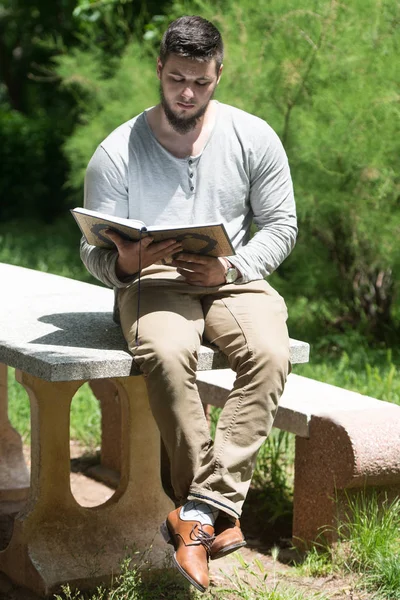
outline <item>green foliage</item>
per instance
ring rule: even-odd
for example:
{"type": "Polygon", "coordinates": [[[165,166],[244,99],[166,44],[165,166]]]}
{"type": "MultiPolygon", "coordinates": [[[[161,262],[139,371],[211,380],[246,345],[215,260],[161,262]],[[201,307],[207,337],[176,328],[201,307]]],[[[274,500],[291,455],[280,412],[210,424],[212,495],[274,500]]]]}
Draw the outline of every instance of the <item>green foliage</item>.
{"type": "Polygon", "coordinates": [[[394,123],[400,122],[394,58],[399,50],[395,26],[398,19],[398,6],[393,2],[368,1],[343,4],[320,0],[305,8],[289,0],[282,2],[266,2],[255,10],[233,2],[219,19],[227,44],[224,79],[221,84],[220,98],[265,118],[279,133],[288,153],[294,180],[299,214],[300,234],[296,249],[281,271],[288,288],[302,291],[307,300],[323,297],[336,312],[336,318],[352,320],[362,316],[378,327],[390,322],[394,289],[393,272],[399,268],[399,247],[397,243],[400,229],[399,183],[396,164],[399,151],[399,136],[394,133],[394,123]]]}
{"type": "Polygon", "coordinates": [[[128,43],[136,36],[141,37],[144,30],[152,29],[146,25],[152,21],[156,14],[155,21],[170,3],[165,0],[149,0],[141,2],[134,0],[78,0],[72,14],[73,14],[81,42],[81,47],[100,47],[106,60],[113,56],[120,56],[128,43]]]}
{"type": "Polygon", "coordinates": [[[274,566],[272,574],[268,572],[262,562],[256,559],[251,563],[247,563],[243,558],[239,551],[236,555],[240,568],[235,568],[233,575],[228,577],[230,585],[218,588],[210,597],[217,599],[228,598],[247,600],[328,600],[328,596],[320,593],[315,593],[308,591],[303,591],[277,580],[276,573],[276,562],[278,555],[278,548],[272,548],[272,555],[274,566]]]}
{"type": "Polygon", "coordinates": [[[259,512],[261,521],[268,514],[268,523],[274,524],[283,518],[292,515],[293,508],[294,462],[295,438],[293,434],[273,428],[270,434],[263,444],[258,455],[252,481],[252,486],[257,497],[257,511],[259,512]]]}
{"type": "Polygon", "coordinates": [[[101,413],[99,401],[94,396],[88,384],[84,384],[77,392],[72,400],[70,416],[70,431],[71,439],[78,440],[89,452],[100,446],[101,442],[101,413]]]}
{"type": "Polygon", "coordinates": [[[0,146],[0,162],[2,166],[2,175],[0,179],[0,196],[2,200],[0,207],[0,221],[19,218],[23,215],[25,219],[31,217],[44,220],[49,220],[62,211],[65,194],[60,188],[60,181],[64,176],[67,165],[60,148],[62,139],[60,135],[49,127],[48,121],[44,118],[33,118],[14,110],[5,110],[0,107],[0,138],[4,141],[0,146]]]}
{"type": "MultiPolygon", "coordinates": [[[[176,2],[171,6],[167,21],[181,14],[199,14],[214,21],[223,33],[226,50],[224,71],[217,98],[265,118],[280,135],[288,153],[295,184],[300,226],[297,248],[280,270],[279,284],[287,297],[300,290],[307,303],[317,299],[318,308],[322,299],[326,307],[324,325],[357,324],[377,336],[387,336],[398,309],[394,304],[398,282],[395,276],[400,266],[400,251],[397,242],[400,231],[399,179],[396,171],[400,137],[393,128],[400,121],[396,72],[398,6],[394,1],[362,0],[347,4],[318,0],[304,8],[293,1],[262,0],[256,5],[234,1],[207,5],[199,0],[176,2]]],[[[72,168],[69,183],[73,189],[81,189],[85,166],[97,143],[117,125],[155,102],[157,82],[154,73],[154,54],[167,20],[160,14],[147,22],[144,39],[132,40],[114,73],[102,74],[96,52],[61,57],[58,72],[67,87],[73,81],[86,106],[82,111],[82,122],[66,145],[66,153],[72,168]]]]}
{"type": "Polygon", "coordinates": [[[0,102],[24,114],[33,115],[43,111],[43,101],[48,99],[47,94],[49,90],[43,83],[54,81],[54,77],[48,80],[52,55],[58,51],[57,34],[62,33],[63,40],[70,40],[72,27],[72,10],[75,0],[65,0],[61,3],[55,3],[50,0],[39,0],[34,3],[21,0],[2,0],[0,7],[0,40],[2,60],[0,62],[0,76],[3,84],[0,102]]]}
{"type": "MultiPolygon", "coordinates": [[[[121,564],[121,571],[108,589],[100,585],[95,592],[82,592],[78,589],[74,589],[67,585],[62,588],[62,595],[56,593],[54,600],[157,600],[162,598],[166,600],[195,600],[201,596],[192,588],[188,589],[189,585],[183,577],[175,571],[165,570],[150,571],[147,564],[149,556],[151,560],[151,548],[149,552],[142,555],[135,554],[132,559],[128,558],[121,564]]],[[[210,598],[207,593],[204,599],[210,598]]]]}
{"type": "Polygon", "coordinates": [[[37,220],[15,221],[0,224],[0,262],[6,263],[56,274],[93,283],[99,283],[90,276],[81,262],[79,255],[79,247],[80,233],[71,215],[68,213],[51,224],[44,224],[37,220]]]}
{"type": "Polygon", "coordinates": [[[299,591],[293,587],[277,581],[274,573],[271,582],[263,564],[257,559],[252,563],[246,563],[238,552],[237,557],[240,569],[235,567],[233,576],[229,575],[228,579],[230,583],[229,587],[212,587],[204,594],[199,593],[189,586],[181,575],[165,571],[154,573],[143,571],[131,565],[128,558],[122,565],[121,572],[110,589],[100,587],[93,593],[83,593],[78,590],[74,590],[68,585],[63,587],[63,595],[56,594],[53,600],[201,600],[240,600],[329,600],[326,595],[299,591]]]}
{"type": "Polygon", "coordinates": [[[65,144],[65,151],[71,166],[68,184],[71,190],[77,190],[80,204],[85,169],[90,158],[99,143],[114,129],[123,122],[133,117],[147,106],[157,102],[157,88],[154,83],[155,75],[154,64],[138,42],[132,42],[122,58],[112,77],[103,77],[101,68],[102,52],[89,53],[77,50],[59,59],[59,73],[62,78],[62,87],[75,95],[79,103],[81,125],[65,144]]]}
{"type": "Polygon", "coordinates": [[[295,366],[295,373],[329,383],[336,386],[355,391],[368,396],[395,403],[400,405],[400,380],[398,366],[393,362],[392,351],[387,349],[371,349],[361,346],[348,353],[340,350],[340,344],[346,344],[346,336],[336,336],[336,348],[340,353],[335,356],[325,354],[320,357],[314,356],[318,351],[313,351],[313,358],[309,364],[295,366]]]}
{"type": "MultiPolygon", "coordinates": [[[[100,445],[100,431],[101,415],[99,403],[94,396],[88,384],[84,384],[77,392],[74,397],[71,404],[70,423],[70,429],[71,439],[78,440],[83,445],[91,451],[100,445]]],[[[14,369],[8,368],[8,412],[10,421],[12,425],[20,434],[25,443],[30,443],[30,411],[28,395],[24,388],[20,384],[15,381],[14,373],[14,369]]]]}
{"type": "MultiPolygon", "coordinates": [[[[63,154],[63,144],[80,118],[81,96],[77,97],[74,86],[60,86],[60,77],[55,70],[56,58],[64,55],[67,59],[78,48],[83,49],[82,54],[90,48],[100,57],[97,63],[98,71],[105,77],[113,72],[126,45],[136,35],[142,37],[145,25],[154,13],[163,9],[163,2],[159,0],[148,0],[141,2],[129,0],[65,0],[58,2],[43,0],[34,3],[21,0],[1,0],[0,5],[0,134],[2,141],[0,156],[3,168],[0,180],[0,194],[3,200],[0,209],[0,220],[12,219],[22,214],[48,221],[57,216],[65,206],[67,189],[64,185],[68,175],[68,165],[63,154]]],[[[84,168],[85,155],[79,170],[84,168]]]]}
{"type": "Polygon", "coordinates": [[[63,92],[58,93],[58,78],[52,70],[52,57],[59,52],[64,40],[70,40],[72,21],[71,15],[73,0],[66,0],[60,4],[42,0],[34,3],[17,0],[1,0],[0,11],[0,135],[2,140],[0,155],[2,170],[0,180],[0,193],[2,200],[0,211],[0,221],[22,217],[34,217],[46,221],[51,220],[61,212],[65,199],[63,184],[68,167],[61,147],[66,135],[71,132],[73,113],[71,104],[63,92]],[[65,37],[60,37],[57,33],[61,28],[65,37]]]}
{"type": "Polygon", "coordinates": [[[359,586],[374,593],[374,598],[384,600],[398,600],[400,596],[400,565],[398,559],[400,555],[400,501],[397,497],[391,501],[381,493],[375,492],[371,494],[361,493],[346,496],[348,508],[346,514],[338,527],[339,542],[331,548],[326,547],[322,544],[311,549],[304,560],[298,567],[299,573],[314,576],[324,576],[333,571],[339,571],[359,574],[359,586]]]}
{"type": "Polygon", "coordinates": [[[341,540],[350,547],[344,552],[345,567],[354,572],[363,572],[374,566],[376,555],[385,556],[399,556],[400,548],[400,499],[396,498],[391,501],[376,492],[368,496],[367,493],[347,495],[348,509],[342,524],[339,528],[339,535],[341,540]]]}
{"type": "Polygon", "coordinates": [[[27,393],[23,387],[15,381],[14,375],[15,371],[9,368],[8,371],[8,415],[11,423],[21,436],[24,443],[29,443],[30,439],[30,410],[29,401],[27,393]]]}
{"type": "Polygon", "coordinates": [[[70,204],[81,203],[84,168],[97,144],[115,127],[158,100],[154,61],[160,37],[168,21],[182,14],[198,13],[214,21],[223,33],[226,49],[224,72],[217,97],[266,119],[281,136],[290,159],[298,205],[300,232],[296,250],[280,269],[278,285],[288,299],[300,290],[313,321],[320,327],[342,328],[347,324],[373,333],[375,337],[386,338],[400,321],[398,293],[400,207],[397,169],[399,108],[396,72],[398,5],[394,0],[356,0],[350,4],[319,0],[301,6],[294,0],[262,0],[256,4],[224,0],[210,5],[198,0],[167,3],[137,3],[132,0],[67,0],[60,5],[42,0],[34,6],[17,0],[3,0],[0,6],[0,36],[4,57],[0,65],[0,132],[5,142],[0,153],[4,166],[0,189],[4,201],[0,212],[2,220],[34,213],[51,218],[61,210],[68,194],[70,204]],[[68,165],[59,151],[63,142],[68,165]]]}
{"type": "Polygon", "coordinates": [[[325,577],[335,571],[335,566],[333,563],[332,549],[316,542],[306,554],[302,561],[296,564],[296,569],[299,574],[311,577],[325,577]]]}
{"type": "Polygon", "coordinates": [[[375,597],[376,600],[380,598],[383,600],[400,600],[400,577],[399,548],[395,548],[396,554],[390,554],[387,552],[376,552],[374,556],[374,567],[373,571],[369,572],[367,578],[367,586],[369,590],[377,590],[375,597]]]}

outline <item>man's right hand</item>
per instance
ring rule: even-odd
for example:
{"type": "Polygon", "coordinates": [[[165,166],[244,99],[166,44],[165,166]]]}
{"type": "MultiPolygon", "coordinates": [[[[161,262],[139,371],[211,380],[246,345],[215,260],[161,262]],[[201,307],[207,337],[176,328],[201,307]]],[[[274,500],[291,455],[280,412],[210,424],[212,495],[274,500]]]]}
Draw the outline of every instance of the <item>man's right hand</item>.
{"type": "Polygon", "coordinates": [[[163,259],[169,258],[182,250],[182,244],[173,240],[166,240],[156,243],[151,236],[146,236],[139,242],[130,241],[125,239],[114,231],[108,229],[104,233],[115,245],[118,252],[118,258],[116,264],[116,273],[118,278],[122,279],[131,275],[138,273],[140,268],[142,269],[155,263],[163,259]],[[139,266],[139,258],[140,244],[141,246],[141,261],[139,266]]]}

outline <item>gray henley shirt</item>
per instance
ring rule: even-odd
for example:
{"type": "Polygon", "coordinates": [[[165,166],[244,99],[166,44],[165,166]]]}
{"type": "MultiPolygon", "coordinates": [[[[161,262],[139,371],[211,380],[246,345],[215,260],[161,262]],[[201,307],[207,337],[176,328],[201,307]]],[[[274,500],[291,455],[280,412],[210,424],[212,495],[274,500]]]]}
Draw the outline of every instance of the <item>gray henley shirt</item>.
{"type": "MultiPolygon", "coordinates": [[[[176,158],[158,142],[147,122],[146,111],[118,127],[98,147],[88,165],[85,181],[85,207],[111,215],[141,220],[147,225],[185,225],[224,222],[236,253],[228,259],[242,272],[241,283],[263,278],[273,272],[290,253],[295,243],[297,232],[296,214],[292,183],[286,154],[277,135],[264,120],[233,107],[218,102],[215,125],[200,155],[176,158]],[[250,240],[250,228],[253,221],[258,231],[250,240]]],[[[115,271],[117,252],[88,245],[83,239],[81,245],[81,257],[89,272],[109,287],[121,288],[133,282],[119,280],[115,271]]],[[[158,278],[179,276],[172,267],[160,268],[147,269],[149,276],[158,278]]]]}

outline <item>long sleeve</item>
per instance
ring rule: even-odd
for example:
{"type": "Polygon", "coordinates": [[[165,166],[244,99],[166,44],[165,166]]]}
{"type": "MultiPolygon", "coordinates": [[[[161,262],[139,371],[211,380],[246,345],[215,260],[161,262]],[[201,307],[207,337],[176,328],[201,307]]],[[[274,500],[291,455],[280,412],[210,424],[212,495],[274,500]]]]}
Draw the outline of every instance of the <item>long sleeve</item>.
{"type": "MultiPolygon", "coordinates": [[[[128,192],[126,183],[127,177],[123,166],[113,162],[102,146],[99,146],[90,161],[86,172],[84,204],[85,208],[111,215],[123,217],[128,217],[128,192]]],[[[80,256],[87,270],[96,278],[109,287],[125,287],[134,280],[135,276],[126,280],[122,281],[117,277],[115,268],[118,255],[117,250],[100,248],[90,245],[82,237],[80,247],[80,256]]]]}
{"type": "Polygon", "coordinates": [[[290,253],[295,244],[297,233],[297,222],[293,188],[287,157],[282,145],[277,135],[269,129],[269,137],[270,143],[261,151],[256,149],[249,157],[250,185],[250,203],[253,214],[253,221],[258,230],[251,240],[243,247],[237,251],[236,255],[228,258],[236,266],[242,274],[241,283],[268,276],[277,268],[290,253]]]}
{"type": "MultiPolygon", "coordinates": [[[[85,207],[114,216],[139,219],[149,225],[191,224],[221,222],[225,225],[237,253],[229,259],[243,275],[238,283],[264,278],[273,272],[289,254],[294,246],[297,233],[296,211],[289,166],[284,149],[277,135],[267,123],[259,118],[226,105],[220,105],[217,122],[212,134],[200,155],[183,159],[173,156],[156,140],[148,125],[144,113],[116,129],[97,149],[88,166],[85,181],[85,207]],[[250,240],[250,228],[252,221],[259,231],[250,240]]],[[[95,248],[82,241],[81,257],[88,270],[107,286],[124,287],[134,281],[134,276],[127,281],[119,281],[115,271],[117,251],[95,248]]]]}

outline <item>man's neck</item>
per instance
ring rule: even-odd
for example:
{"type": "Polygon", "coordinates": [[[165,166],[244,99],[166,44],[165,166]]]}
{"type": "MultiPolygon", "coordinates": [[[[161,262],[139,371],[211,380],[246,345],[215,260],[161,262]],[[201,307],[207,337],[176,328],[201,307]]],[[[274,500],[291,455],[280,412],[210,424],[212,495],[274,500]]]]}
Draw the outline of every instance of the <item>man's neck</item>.
{"type": "Polygon", "coordinates": [[[172,127],[167,118],[161,104],[148,111],[147,116],[148,123],[157,139],[170,153],[179,158],[184,158],[187,156],[194,156],[201,153],[211,133],[215,123],[217,108],[216,102],[211,100],[204,115],[198,121],[194,129],[186,133],[181,134],[172,127]]]}

